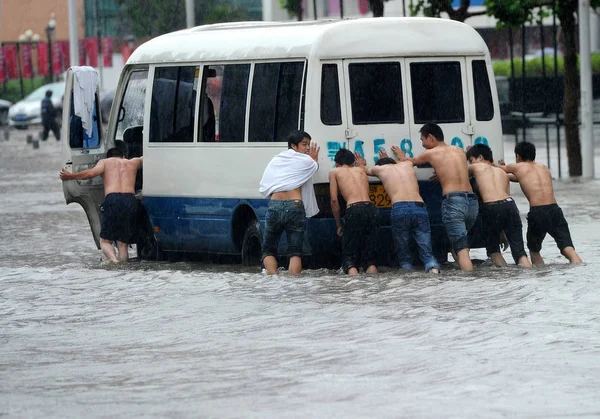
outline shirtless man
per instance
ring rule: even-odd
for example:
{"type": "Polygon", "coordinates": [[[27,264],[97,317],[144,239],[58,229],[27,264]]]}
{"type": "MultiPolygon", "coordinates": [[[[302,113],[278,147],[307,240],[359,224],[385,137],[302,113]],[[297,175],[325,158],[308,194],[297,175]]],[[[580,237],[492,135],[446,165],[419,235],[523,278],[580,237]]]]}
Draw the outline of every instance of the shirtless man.
{"type": "MultiPolygon", "coordinates": [[[[270,200],[268,209],[265,217],[266,222],[263,243],[263,264],[268,274],[276,274],[278,270],[277,252],[281,236],[286,231],[289,260],[288,273],[294,275],[300,274],[302,270],[302,249],[307,217],[314,215],[307,212],[303,198],[302,187],[314,174],[318,168],[318,154],[320,149],[315,143],[311,143],[311,136],[303,131],[294,131],[288,135],[288,149],[274,157],[266,168],[260,183],[260,191],[263,196],[269,196],[270,200]],[[293,166],[297,176],[290,175],[285,170],[292,170],[289,166],[293,166]],[[273,188],[278,191],[272,193],[273,188]]],[[[310,189],[314,197],[314,191],[311,184],[310,189]]]]}
{"type": "Polygon", "coordinates": [[[128,261],[128,245],[134,242],[138,232],[137,223],[139,204],[135,196],[134,188],[137,170],[141,168],[143,163],[143,157],[129,159],[125,159],[122,152],[117,148],[110,148],[107,153],[107,158],[99,161],[93,168],[76,173],[72,173],[63,168],[59,176],[61,180],[77,180],[90,179],[97,176],[101,176],[104,184],[105,200],[102,206],[103,210],[101,225],[100,239],[101,247],[106,258],[115,264],[128,261]],[[118,257],[113,246],[114,241],[117,241],[118,257]]]}
{"type": "Polygon", "coordinates": [[[581,259],[574,249],[567,222],[561,209],[557,204],[554,194],[551,173],[545,165],[535,162],[536,150],[534,144],[527,142],[518,142],[515,147],[516,163],[499,166],[506,172],[514,175],[514,181],[518,181],[522,190],[530,203],[530,210],[527,216],[528,223],[527,238],[527,245],[530,251],[531,260],[534,265],[543,265],[544,261],[540,253],[546,232],[554,238],[561,253],[572,263],[583,263],[581,259]]]}
{"type": "Polygon", "coordinates": [[[447,145],[444,141],[443,131],[437,124],[429,123],[422,126],[420,130],[420,138],[426,150],[415,158],[407,158],[398,146],[392,146],[392,150],[398,157],[400,161],[410,161],[416,166],[428,163],[433,166],[442,188],[442,203],[441,207],[442,221],[461,270],[473,270],[473,265],[469,255],[468,240],[468,232],[475,222],[478,214],[478,198],[473,192],[469,181],[468,166],[464,151],[459,147],[447,145]]]}
{"type": "Polygon", "coordinates": [[[355,156],[349,149],[339,149],[334,159],[336,168],[331,170],[329,174],[331,206],[337,229],[337,234],[342,237],[342,266],[344,273],[351,275],[357,275],[359,266],[363,268],[366,273],[377,273],[377,268],[375,264],[377,256],[377,236],[379,225],[379,215],[378,210],[369,198],[369,185],[366,171],[361,167],[355,167],[355,156]],[[342,220],[340,217],[340,205],[338,199],[338,193],[340,192],[346,202],[346,213],[342,220]]]}
{"type": "Polygon", "coordinates": [[[379,159],[374,167],[370,168],[366,166],[366,161],[359,152],[355,153],[357,165],[364,168],[368,175],[378,177],[382,183],[393,204],[391,216],[393,237],[396,248],[397,257],[401,269],[412,269],[412,259],[409,244],[411,236],[415,239],[419,256],[427,272],[439,274],[439,264],[433,255],[431,241],[431,233],[428,213],[419,191],[419,187],[413,163],[407,161],[396,163],[394,159],[389,158],[385,150],[381,149],[379,153],[379,159]]]}
{"type": "Polygon", "coordinates": [[[525,252],[522,234],[522,224],[518,208],[510,194],[510,183],[508,175],[501,169],[493,165],[493,154],[489,146],[482,144],[476,144],[467,150],[467,157],[470,163],[469,172],[475,179],[483,203],[480,208],[485,236],[487,253],[491,258],[495,266],[503,266],[507,264],[500,251],[501,233],[504,232],[508,240],[513,258],[518,265],[528,268],[532,267],[525,252]]]}

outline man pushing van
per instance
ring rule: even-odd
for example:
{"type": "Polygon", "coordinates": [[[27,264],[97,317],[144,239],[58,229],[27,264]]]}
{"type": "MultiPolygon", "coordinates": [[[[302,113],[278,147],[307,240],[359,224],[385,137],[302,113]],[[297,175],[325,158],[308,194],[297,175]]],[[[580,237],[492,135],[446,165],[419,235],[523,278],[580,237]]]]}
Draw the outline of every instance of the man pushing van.
{"type": "Polygon", "coordinates": [[[122,151],[117,148],[110,148],[107,153],[107,158],[99,161],[93,168],[76,173],[72,173],[63,168],[58,176],[63,180],[77,180],[90,179],[101,175],[104,184],[105,200],[102,206],[103,210],[100,237],[101,247],[106,258],[113,263],[127,262],[128,258],[128,245],[134,242],[138,231],[137,223],[139,204],[135,196],[134,188],[137,171],[142,167],[144,157],[125,159],[122,151]],[[118,257],[113,246],[114,241],[117,241],[118,257]]]}

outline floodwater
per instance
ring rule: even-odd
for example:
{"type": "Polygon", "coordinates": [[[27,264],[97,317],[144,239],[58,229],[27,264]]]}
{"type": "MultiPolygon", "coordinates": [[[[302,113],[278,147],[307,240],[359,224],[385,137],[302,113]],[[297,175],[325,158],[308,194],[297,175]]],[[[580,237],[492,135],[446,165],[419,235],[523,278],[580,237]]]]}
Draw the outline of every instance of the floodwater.
{"type": "MultiPolygon", "coordinates": [[[[10,141],[0,141],[0,416],[57,418],[72,417],[364,417],[405,418],[524,417],[600,417],[600,293],[598,285],[600,233],[600,181],[556,181],[556,194],[569,222],[576,247],[586,264],[572,267],[566,264],[551,239],[547,239],[542,252],[549,266],[531,271],[480,266],[473,274],[447,268],[439,278],[416,271],[405,275],[393,271],[352,279],[330,270],[306,271],[301,277],[266,277],[255,269],[194,263],[134,263],[121,267],[108,266],[94,245],[84,212],[78,205],[65,205],[58,173],[61,166],[60,144],[51,139],[35,150],[25,142],[24,132],[13,132],[10,141]]],[[[513,186],[513,192],[523,216],[528,209],[523,194],[513,186]]],[[[511,162],[511,144],[507,144],[507,161],[511,162]]],[[[474,257],[484,257],[482,250],[473,250],[474,257]]]]}

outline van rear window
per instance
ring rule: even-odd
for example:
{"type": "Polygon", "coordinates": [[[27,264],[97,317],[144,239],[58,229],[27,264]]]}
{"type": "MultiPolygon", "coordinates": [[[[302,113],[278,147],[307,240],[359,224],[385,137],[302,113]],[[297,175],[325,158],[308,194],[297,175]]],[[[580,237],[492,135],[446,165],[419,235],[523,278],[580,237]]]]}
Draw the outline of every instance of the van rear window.
{"type": "Polygon", "coordinates": [[[352,113],[352,121],[354,125],[369,124],[404,123],[403,95],[400,62],[378,62],[376,63],[353,63],[349,64],[350,93],[352,113]]]}
{"type": "Polygon", "coordinates": [[[338,69],[337,64],[323,64],[322,68],[321,83],[321,96],[320,113],[321,121],[326,125],[341,125],[342,123],[338,69]]]}
{"type": "Polygon", "coordinates": [[[456,123],[465,121],[465,117],[460,62],[422,62],[418,63],[412,62],[410,66],[412,97],[415,123],[419,124],[430,123],[456,123]]]}
{"type": "Polygon", "coordinates": [[[493,118],[494,114],[492,94],[485,60],[473,60],[472,65],[473,79],[475,99],[476,117],[477,121],[489,121],[493,118]]]}

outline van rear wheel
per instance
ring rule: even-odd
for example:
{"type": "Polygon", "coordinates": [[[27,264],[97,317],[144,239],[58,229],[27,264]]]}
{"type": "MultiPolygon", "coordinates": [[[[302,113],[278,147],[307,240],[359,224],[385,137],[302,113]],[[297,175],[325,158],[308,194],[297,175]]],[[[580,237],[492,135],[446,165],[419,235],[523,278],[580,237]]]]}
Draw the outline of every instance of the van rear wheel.
{"type": "Polygon", "coordinates": [[[241,252],[242,254],[242,264],[245,266],[260,266],[262,258],[262,237],[257,220],[253,220],[247,225],[243,239],[241,252]]]}

